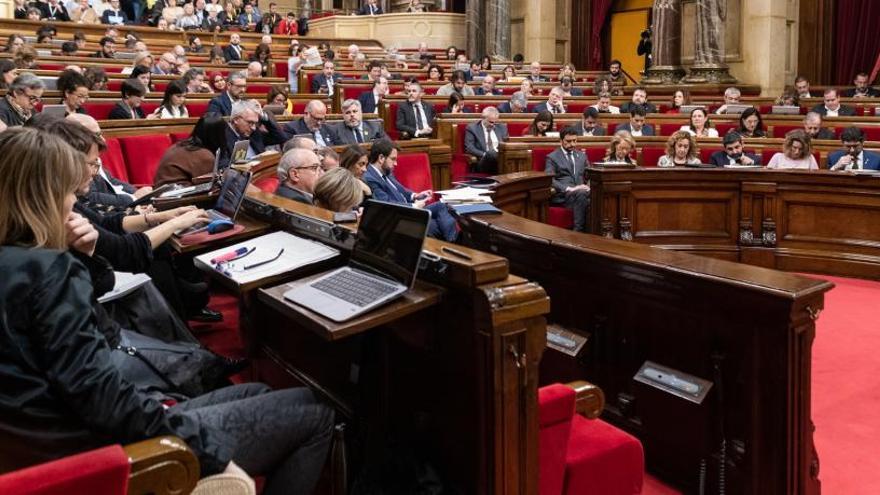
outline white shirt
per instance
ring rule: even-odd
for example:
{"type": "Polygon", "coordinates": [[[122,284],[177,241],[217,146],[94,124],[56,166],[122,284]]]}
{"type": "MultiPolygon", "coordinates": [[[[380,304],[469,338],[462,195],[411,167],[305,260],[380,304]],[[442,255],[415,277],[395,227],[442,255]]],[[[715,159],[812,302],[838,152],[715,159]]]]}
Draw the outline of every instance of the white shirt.
{"type": "MultiPolygon", "coordinates": [[[[707,136],[703,137],[719,137],[719,134],[716,128],[706,128],[707,136]]],[[[696,136],[696,133],[691,129],[689,125],[681,126],[680,130],[687,132],[691,135],[696,136]]]]}
{"type": "Polygon", "coordinates": [[[860,170],[864,169],[864,152],[862,151],[844,170],[860,170]]]}
{"type": "Polygon", "coordinates": [[[637,131],[632,129],[630,130],[630,134],[634,137],[639,137],[643,136],[642,127],[642,129],[641,129],[637,131]]]}
{"type": "Polygon", "coordinates": [[[487,151],[497,152],[498,144],[498,140],[494,128],[490,130],[481,124],[481,128],[483,131],[484,136],[487,136],[487,151]]]}
{"type": "MultiPolygon", "coordinates": [[[[608,113],[615,114],[619,114],[620,112],[620,108],[609,104],[608,109],[608,113]]],[[[598,105],[593,105],[590,107],[598,109],[599,111],[599,109],[598,105]]]]}
{"type": "Polygon", "coordinates": [[[420,136],[423,129],[428,125],[426,115],[422,106],[424,104],[421,101],[413,103],[414,111],[418,112],[417,121],[417,126],[420,119],[422,127],[417,128],[415,135],[420,136]]]}
{"type": "Polygon", "coordinates": [[[124,191],[123,185],[115,185],[111,182],[104,169],[100,166],[99,171],[100,177],[110,186],[116,195],[123,195],[131,197],[132,200],[136,200],[135,196],[124,191]]]}
{"type": "Polygon", "coordinates": [[[826,111],[826,117],[837,117],[840,109],[840,107],[839,107],[835,110],[831,110],[826,107],[828,106],[825,107],[826,111]]]}

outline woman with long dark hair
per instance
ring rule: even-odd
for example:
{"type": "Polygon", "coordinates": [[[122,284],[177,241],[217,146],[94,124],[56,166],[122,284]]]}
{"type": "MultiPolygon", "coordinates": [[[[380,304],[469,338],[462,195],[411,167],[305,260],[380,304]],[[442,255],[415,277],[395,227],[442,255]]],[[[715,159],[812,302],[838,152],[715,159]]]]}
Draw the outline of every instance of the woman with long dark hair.
{"type": "Polygon", "coordinates": [[[183,80],[175,80],[167,85],[164,94],[163,99],[157,111],[160,119],[185,118],[189,118],[188,110],[185,105],[187,89],[183,80]]]}
{"type": "Polygon", "coordinates": [[[184,185],[192,185],[193,178],[212,173],[214,166],[215,154],[220,152],[222,161],[227,152],[226,137],[227,122],[220,115],[209,114],[201,117],[195,126],[189,138],[176,143],[167,150],[161,159],[154,180],[154,186],[158,187],[164,184],[178,183],[184,185]]]}

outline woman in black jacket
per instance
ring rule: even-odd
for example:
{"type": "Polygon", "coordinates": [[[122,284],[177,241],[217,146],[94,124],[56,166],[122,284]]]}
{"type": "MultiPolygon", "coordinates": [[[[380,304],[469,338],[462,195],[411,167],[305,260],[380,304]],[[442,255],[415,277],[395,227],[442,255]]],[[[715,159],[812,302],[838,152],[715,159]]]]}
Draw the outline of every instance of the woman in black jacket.
{"type": "Polygon", "coordinates": [[[160,395],[148,395],[125,380],[111,362],[111,348],[97,328],[91,306],[92,285],[85,267],[67,252],[67,248],[92,256],[97,236],[89,224],[72,213],[75,191],[90,180],[83,155],[55,136],[26,127],[0,133],[0,274],[0,383],[0,473],[109,444],[133,442],[161,435],[177,435],[198,455],[203,475],[218,473],[239,463],[250,475],[267,474],[266,494],[310,493],[318,479],[328,449],[333,419],[332,410],[317,402],[307,389],[291,389],[272,392],[260,384],[238,385],[175,404],[160,395]]]}

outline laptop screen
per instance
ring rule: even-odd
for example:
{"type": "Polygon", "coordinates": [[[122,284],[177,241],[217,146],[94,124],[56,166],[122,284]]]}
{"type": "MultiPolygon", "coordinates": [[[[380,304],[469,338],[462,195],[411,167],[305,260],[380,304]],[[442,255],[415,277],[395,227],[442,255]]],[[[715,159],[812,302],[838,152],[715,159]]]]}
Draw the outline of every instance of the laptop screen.
{"type": "Polygon", "coordinates": [[[218,212],[226,216],[233,221],[244,198],[251,174],[250,172],[241,172],[231,167],[224,172],[223,183],[217,201],[213,209],[218,212]]]}
{"type": "Polygon", "coordinates": [[[351,258],[352,266],[391,278],[408,287],[413,287],[430,216],[428,211],[407,206],[371,200],[367,203],[359,225],[356,243],[351,258]]]}

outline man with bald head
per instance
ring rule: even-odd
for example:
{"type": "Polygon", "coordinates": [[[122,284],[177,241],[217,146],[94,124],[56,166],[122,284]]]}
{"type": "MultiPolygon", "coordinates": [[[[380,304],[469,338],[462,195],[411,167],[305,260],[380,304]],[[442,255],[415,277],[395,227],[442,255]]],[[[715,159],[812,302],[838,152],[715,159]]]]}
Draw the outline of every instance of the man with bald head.
{"type": "MultiPolygon", "coordinates": [[[[85,199],[89,205],[103,209],[125,209],[135,200],[147,194],[152,191],[152,187],[145,187],[138,189],[128,183],[116,178],[101,165],[99,160],[98,173],[93,179],[85,199]]],[[[66,118],[82,125],[91,132],[100,137],[103,144],[103,139],[99,123],[92,117],[85,114],[71,113],[66,118]]],[[[102,144],[101,151],[105,148],[102,144]]]]}
{"type": "Polygon", "coordinates": [[[323,172],[318,155],[314,151],[298,148],[293,148],[286,152],[282,157],[277,168],[279,184],[274,194],[306,204],[313,204],[313,197],[315,185],[323,172]]]}
{"type": "Polygon", "coordinates": [[[283,130],[288,139],[298,135],[307,135],[316,141],[318,146],[331,146],[335,144],[333,137],[333,133],[324,123],[326,118],[327,110],[326,106],[321,100],[312,100],[307,104],[303,118],[289,122],[285,125],[283,130]]]}
{"type": "Polygon", "coordinates": [[[482,112],[482,119],[467,126],[465,132],[465,152],[476,160],[474,172],[494,174],[498,172],[498,165],[497,158],[500,142],[506,141],[509,136],[507,126],[499,122],[500,114],[496,107],[485,107],[482,112]]]}

